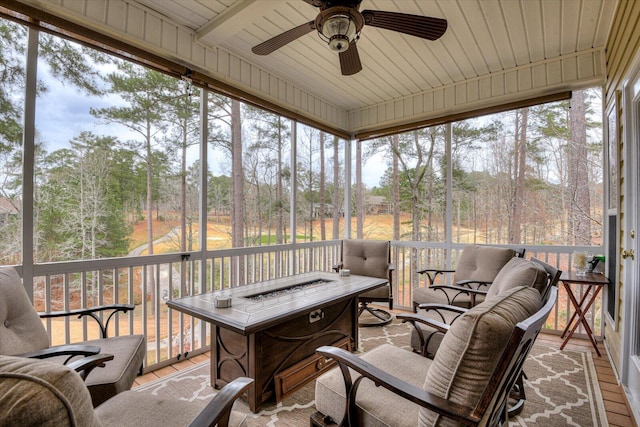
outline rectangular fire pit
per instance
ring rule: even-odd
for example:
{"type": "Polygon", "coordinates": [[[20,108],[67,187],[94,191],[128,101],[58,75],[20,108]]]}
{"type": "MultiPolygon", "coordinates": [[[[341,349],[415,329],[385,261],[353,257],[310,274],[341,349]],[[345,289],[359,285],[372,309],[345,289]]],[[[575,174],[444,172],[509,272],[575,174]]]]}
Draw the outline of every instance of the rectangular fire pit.
{"type": "Polygon", "coordinates": [[[167,306],[211,323],[211,382],[214,387],[220,388],[239,376],[246,376],[256,379],[255,386],[248,392],[248,402],[252,412],[258,412],[265,401],[275,398],[279,401],[292,393],[330,367],[315,354],[315,348],[324,345],[335,345],[354,350],[358,341],[357,315],[358,309],[358,295],[386,284],[384,279],[359,276],[339,277],[337,273],[313,272],[254,284],[231,289],[167,301],[167,306]],[[216,297],[232,298],[232,305],[228,308],[214,307],[216,297]]]}

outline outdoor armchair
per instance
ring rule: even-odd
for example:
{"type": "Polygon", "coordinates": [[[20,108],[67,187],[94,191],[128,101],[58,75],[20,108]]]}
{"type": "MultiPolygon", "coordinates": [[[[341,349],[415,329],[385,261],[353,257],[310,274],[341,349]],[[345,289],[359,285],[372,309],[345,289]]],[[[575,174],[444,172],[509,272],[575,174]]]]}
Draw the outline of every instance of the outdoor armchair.
{"type": "MultiPolygon", "coordinates": [[[[403,314],[396,316],[400,320],[411,323],[414,327],[411,331],[411,339],[410,343],[413,351],[426,357],[433,358],[441,344],[444,336],[459,317],[469,310],[461,307],[438,304],[423,304],[418,307],[418,314],[403,314]]],[[[561,271],[550,265],[535,258],[528,260],[521,258],[512,258],[501,270],[488,290],[474,290],[470,292],[481,294],[487,298],[491,298],[517,286],[533,287],[540,293],[542,299],[545,303],[550,295],[550,289],[556,287],[560,277],[561,271]]],[[[519,413],[526,398],[524,389],[522,374],[517,380],[512,397],[515,402],[509,407],[509,414],[519,413]]]]}
{"type": "MultiPolygon", "coordinates": [[[[253,380],[245,377],[238,378],[222,388],[206,406],[200,401],[191,402],[132,391],[126,391],[108,400],[94,410],[87,388],[80,375],[68,366],[58,364],[42,360],[0,355],[0,425],[51,427],[66,426],[117,426],[121,427],[166,426],[190,425],[195,427],[217,425],[221,427],[245,425],[245,415],[231,410],[235,400],[253,384],[253,380]]],[[[105,355],[91,356],[98,359],[105,355]]],[[[83,359],[79,364],[89,363],[83,359]]]]}
{"type": "MultiPolygon", "coordinates": [[[[476,295],[482,296],[482,300],[486,297],[494,296],[516,286],[526,286],[533,287],[538,290],[543,298],[545,298],[550,286],[556,286],[561,272],[552,266],[534,258],[530,260],[516,257],[509,260],[496,276],[492,285],[485,289],[469,289],[465,291],[471,296],[470,301],[471,306],[475,305],[476,295]]],[[[411,332],[411,346],[414,351],[424,356],[432,358],[440,345],[443,334],[447,332],[448,328],[462,313],[467,312],[468,308],[451,305],[435,303],[418,304],[416,314],[398,314],[397,319],[411,323],[414,327],[411,332]]]]}
{"type": "Polygon", "coordinates": [[[525,249],[516,250],[508,248],[479,245],[467,245],[463,250],[458,259],[456,269],[424,268],[417,270],[417,274],[424,274],[427,280],[427,286],[413,288],[413,302],[414,312],[419,304],[432,303],[438,303],[470,308],[473,304],[472,298],[477,298],[479,303],[484,297],[468,293],[468,289],[485,289],[490,286],[497,274],[508,261],[515,256],[520,257],[524,256],[525,249]],[[446,277],[450,276],[451,284],[441,284],[438,280],[446,277]]]}
{"type": "Polygon", "coordinates": [[[337,362],[339,366],[317,378],[315,394],[317,412],[310,417],[312,426],[342,425],[356,426],[377,425],[401,427],[405,426],[464,425],[475,426],[500,425],[506,422],[509,394],[522,369],[522,365],[555,302],[556,287],[549,292],[553,296],[542,306],[538,290],[526,287],[516,287],[497,296],[491,297],[462,315],[445,336],[440,350],[432,361],[417,354],[385,343],[359,356],[333,347],[320,347],[317,352],[337,362]]]}
{"type": "Polygon", "coordinates": [[[145,354],[145,340],[143,335],[124,335],[116,337],[107,337],[107,330],[109,322],[117,312],[126,312],[134,309],[133,305],[118,304],[64,312],[57,312],[38,314],[28,296],[17,271],[13,268],[1,268],[0,273],[0,355],[20,356],[54,360],[62,364],[66,364],[78,357],[84,357],[101,353],[113,354],[113,360],[107,362],[104,368],[95,371],[85,380],[95,407],[117,393],[130,389],[137,375],[141,371],[145,354]],[[101,338],[68,345],[50,346],[49,337],[40,317],[89,316],[97,321],[101,332],[101,338]],[[96,313],[106,310],[109,314],[104,324],[96,313]]]}
{"type": "Polygon", "coordinates": [[[391,313],[382,309],[369,306],[371,302],[380,302],[388,304],[389,310],[393,310],[392,277],[394,267],[390,260],[390,242],[382,240],[364,240],[348,239],[342,241],[341,261],[332,267],[337,272],[344,269],[349,270],[350,274],[388,279],[387,284],[360,295],[359,294],[359,326],[363,327],[370,326],[381,326],[389,323],[393,318],[391,313]],[[372,315],[373,321],[362,321],[360,317],[363,312],[367,312],[372,315]]]}

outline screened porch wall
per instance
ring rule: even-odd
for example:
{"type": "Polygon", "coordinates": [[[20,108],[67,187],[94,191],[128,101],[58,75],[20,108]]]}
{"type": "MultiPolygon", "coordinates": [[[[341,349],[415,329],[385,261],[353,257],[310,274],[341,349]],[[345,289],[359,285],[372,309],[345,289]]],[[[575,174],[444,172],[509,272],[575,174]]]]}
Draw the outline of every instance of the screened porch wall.
{"type": "MultiPolygon", "coordinates": [[[[331,268],[340,258],[340,240],[269,246],[199,252],[45,264],[34,265],[34,304],[38,311],[53,311],[92,306],[114,302],[135,304],[137,309],[125,315],[118,315],[109,328],[110,335],[145,334],[147,341],[147,357],[144,371],[150,371],[207,350],[209,341],[209,325],[199,320],[167,308],[165,302],[170,299],[228,288],[311,271],[323,271],[332,276],[331,268]]],[[[464,245],[415,242],[392,242],[392,261],[395,265],[394,290],[394,306],[401,310],[411,310],[412,290],[417,286],[426,286],[424,277],[415,273],[416,269],[424,266],[455,267],[456,260],[464,245]]],[[[67,319],[44,319],[52,344],[72,343],[98,337],[92,319],[67,319]]],[[[597,247],[551,246],[526,246],[526,258],[535,257],[565,271],[571,263],[572,253],[577,249],[599,254],[602,250],[597,247]]],[[[543,332],[560,335],[573,311],[565,292],[561,287],[557,304],[543,332]]],[[[602,336],[603,302],[601,294],[586,316],[598,338],[602,336]]],[[[585,331],[579,328],[576,337],[585,331]]]]}

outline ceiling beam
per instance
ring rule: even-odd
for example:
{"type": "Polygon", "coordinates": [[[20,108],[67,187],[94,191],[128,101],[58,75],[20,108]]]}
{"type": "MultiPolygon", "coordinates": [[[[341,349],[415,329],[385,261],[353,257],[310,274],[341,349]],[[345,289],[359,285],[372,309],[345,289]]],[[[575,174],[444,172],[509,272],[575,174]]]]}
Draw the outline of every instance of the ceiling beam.
{"type": "Polygon", "coordinates": [[[264,13],[264,3],[257,0],[242,0],[234,3],[228,8],[214,18],[196,32],[196,36],[199,41],[205,42],[214,45],[218,45],[223,41],[239,32],[247,25],[247,16],[251,17],[259,16],[264,13]]]}

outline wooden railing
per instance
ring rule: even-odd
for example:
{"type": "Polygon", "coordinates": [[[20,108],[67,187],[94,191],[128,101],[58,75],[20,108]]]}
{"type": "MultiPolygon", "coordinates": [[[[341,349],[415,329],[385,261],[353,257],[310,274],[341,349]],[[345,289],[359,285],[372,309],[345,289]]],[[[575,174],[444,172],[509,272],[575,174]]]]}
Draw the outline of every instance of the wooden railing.
{"type": "MultiPolygon", "coordinates": [[[[204,352],[208,347],[209,326],[197,319],[169,309],[164,302],[169,299],[212,291],[310,271],[331,271],[331,267],[340,257],[340,241],[317,242],[196,252],[42,264],[34,265],[34,305],[38,311],[52,311],[94,306],[114,302],[136,304],[134,312],[119,315],[110,328],[110,335],[141,333],[147,337],[147,355],[145,371],[153,370],[194,354],[204,352]]],[[[412,291],[415,287],[426,286],[424,278],[414,272],[422,266],[455,267],[456,260],[464,245],[398,241],[392,243],[392,261],[395,265],[394,290],[395,308],[411,310],[412,291]]],[[[97,337],[97,330],[89,319],[58,319],[45,320],[52,344],[58,344],[82,341],[97,337]]],[[[527,246],[526,258],[535,257],[564,270],[570,265],[572,252],[583,249],[598,254],[599,248],[585,247],[527,246]]],[[[556,306],[544,332],[561,333],[573,310],[562,288],[556,306]]],[[[601,296],[589,313],[588,318],[597,336],[601,336],[603,308],[601,296]]]]}

